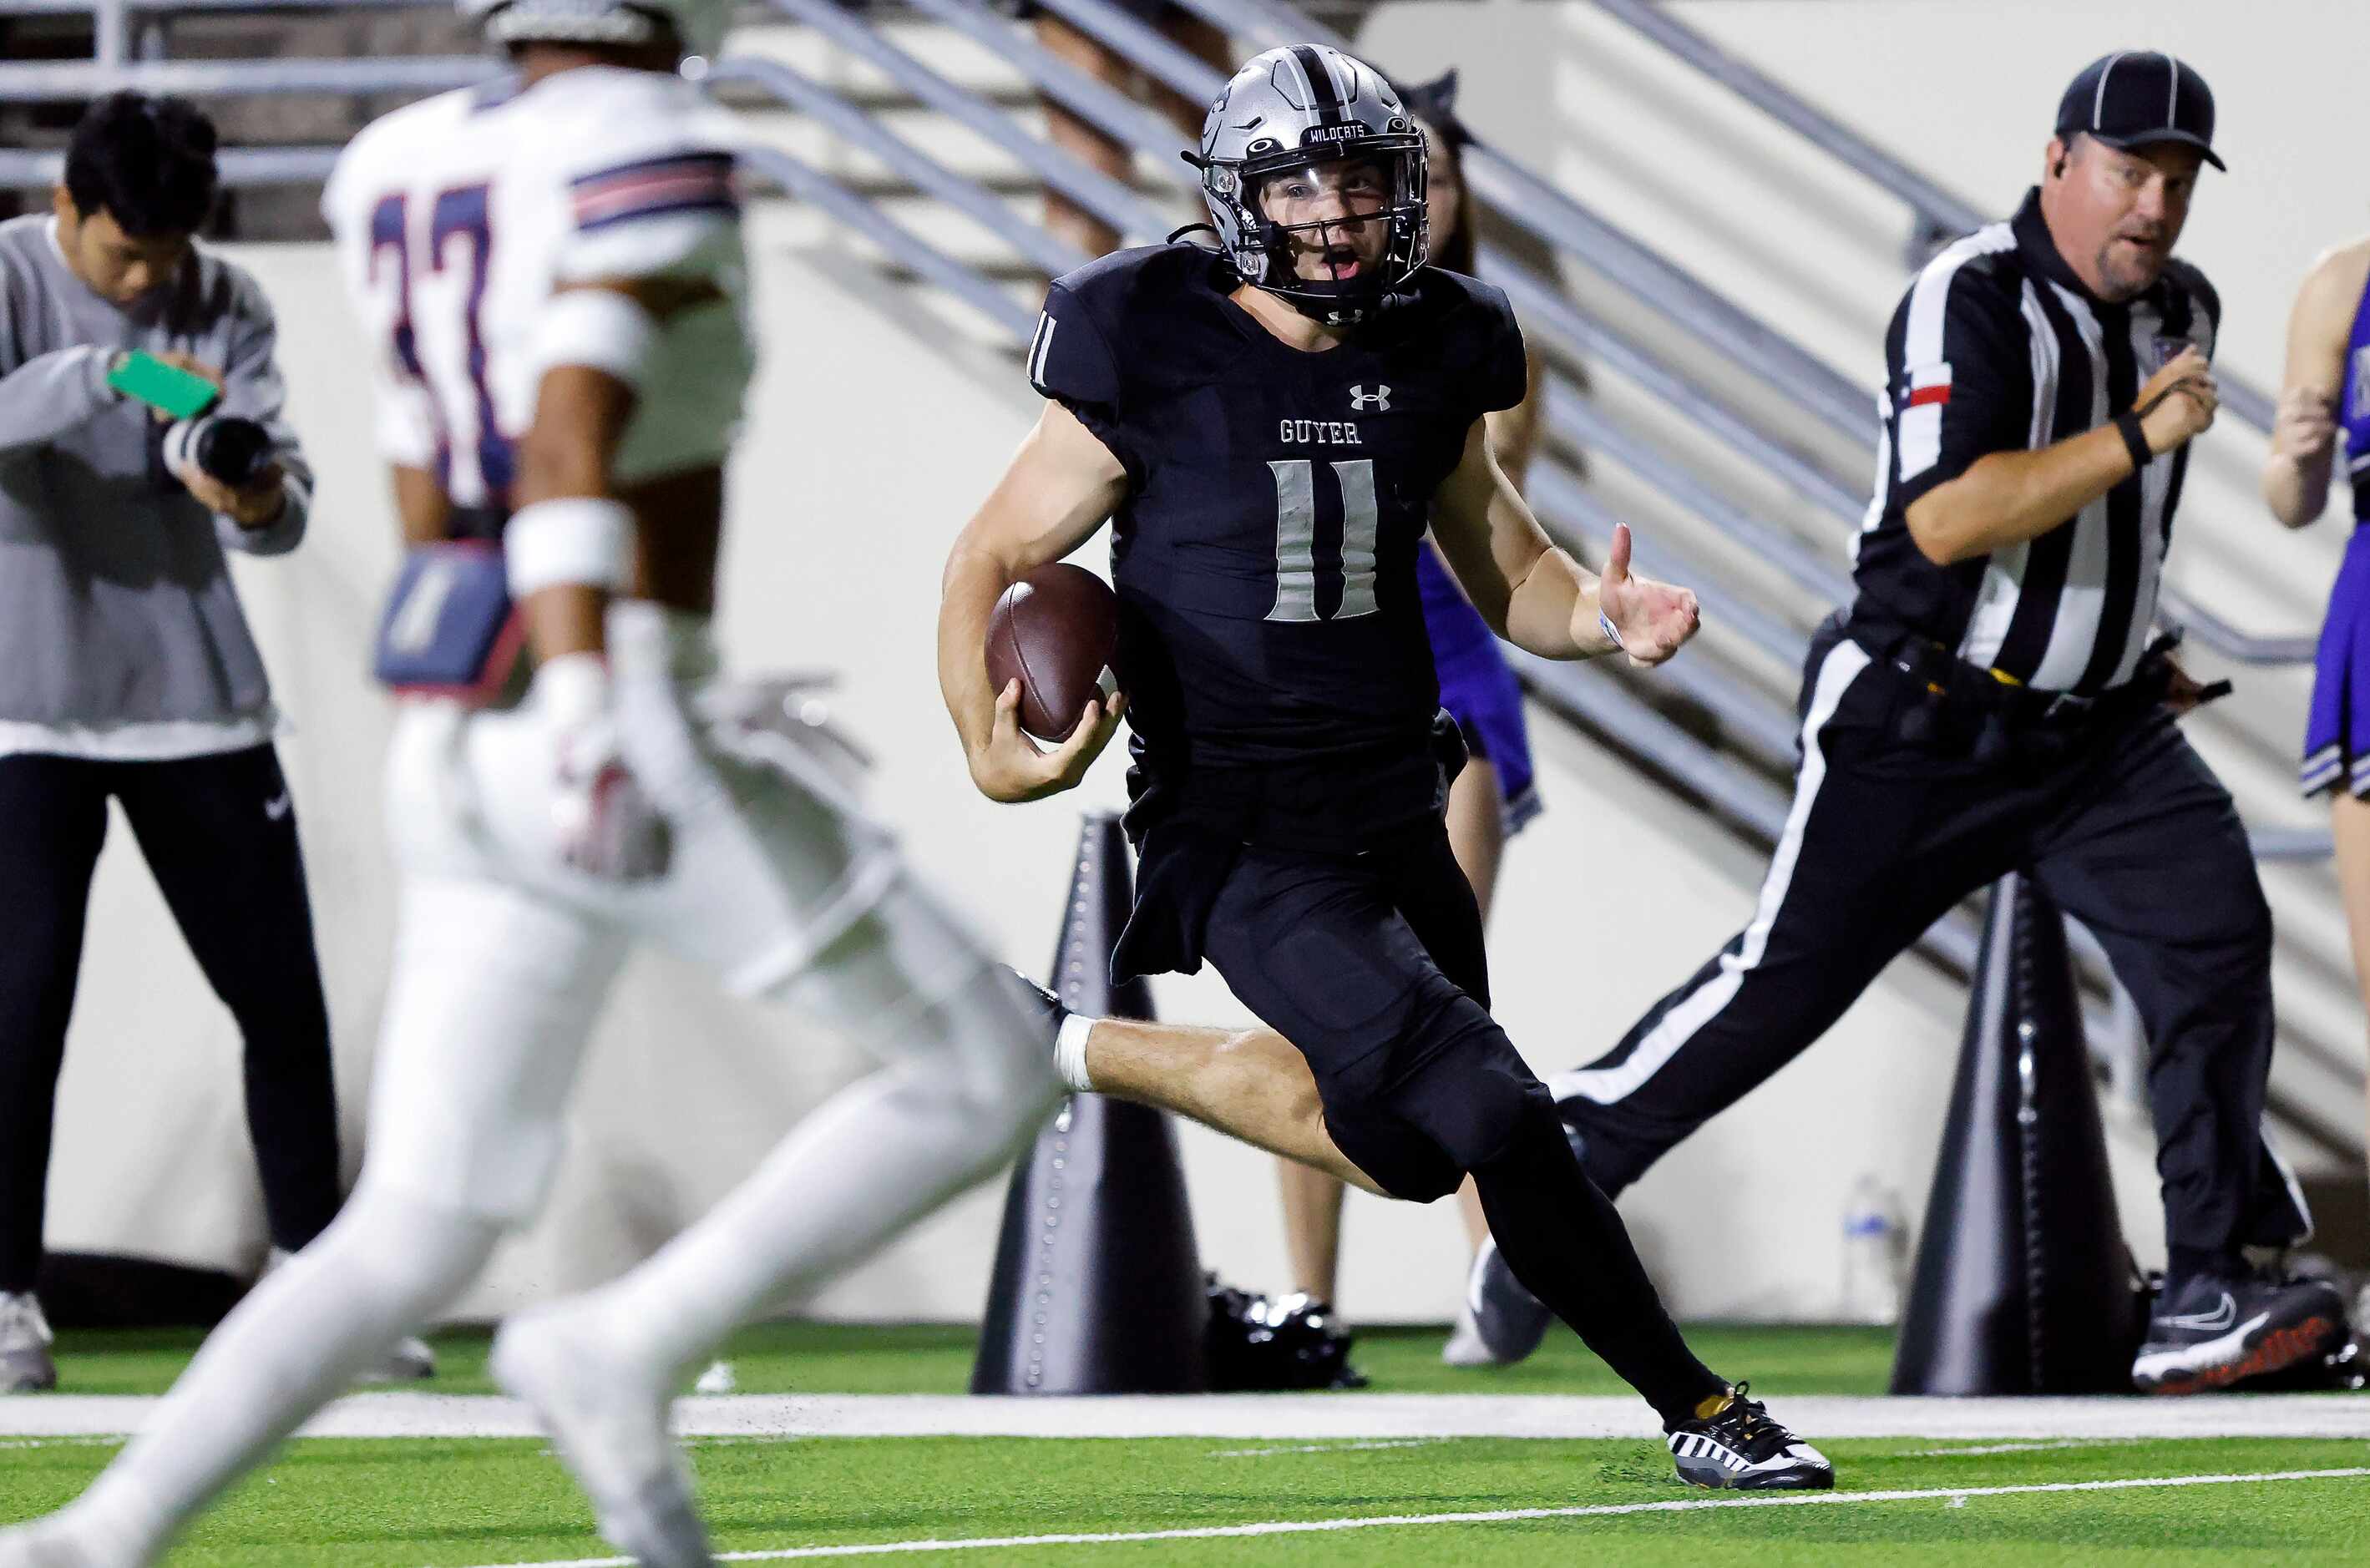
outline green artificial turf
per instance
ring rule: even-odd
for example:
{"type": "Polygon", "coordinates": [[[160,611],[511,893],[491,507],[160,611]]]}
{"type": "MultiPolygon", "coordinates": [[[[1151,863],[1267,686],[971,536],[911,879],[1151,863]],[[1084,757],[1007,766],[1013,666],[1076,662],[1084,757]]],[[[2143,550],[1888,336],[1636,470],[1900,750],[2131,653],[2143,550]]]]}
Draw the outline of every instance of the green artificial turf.
{"type": "MultiPolygon", "coordinates": [[[[2370,1478],[2269,1480],[2201,1486],[1968,1496],[1985,1487],[2370,1467],[2370,1443],[2223,1439],[2001,1444],[1899,1439],[1829,1442],[1846,1496],[1886,1490],[1941,1491],[1936,1497],[1441,1523],[1148,1541],[1035,1542],[926,1554],[927,1562],[1094,1567],[1105,1564],[1343,1565],[1696,1564],[1728,1554],[1753,1567],[1910,1562],[1981,1567],[2370,1562],[2370,1478]]],[[[1228,1528],[1266,1524],[1719,1500],[1677,1486],[1660,1446],[1642,1442],[1389,1438],[1323,1441],[1152,1437],[1095,1440],[918,1437],[698,1440],[692,1450],[718,1549],[728,1551],[1228,1528]]],[[[196,1568],[473,1568],[607,1558],[579,1494],[539,1442],[472,1439],[300,1439],[200,1521],[168,1562],[196,1568]]],[[[957,1393],[967,1381],[972,1338],[967,1328],[779,1323],[749,1330],[727,1348],[742,1392],[957,1393]]],[[[1771,1395],[1881,1392],[1892,1348],[1884,1331],[1696,1324],[1688,1335],[1710,1364],[1771,1395]]],[[[1439,1364],[1440,1330],[1365,1333],[1356,1355],[1378,1392],[1617,1392],[1609,1374],[1560,1336],[1524,1368],[1459,1372],[1439,1364]]],[[[155,1392],[167,1386],[198,1337],[187,1333],[82,1333],[62,1337],[60,1363],[68,1392],[155,1392]]],[[[0,1522],[38,1515],[76,1496],[115,1451],[107,1440],[0,1438],[0,1522]]],[[[486,1393],[483,1333],[442,1335],[439,1392],[486,1393]]]]}
{"type": "MultiPolygon", "coordinates": [[[[743,1330],[721,1353],[732,1363],[740,1393],[960,1393],[967,1389],[975,1335],[969,1326],[777,1322],[743,1330]]],[[[1884,1391],[1892,1354],[1892,1332],[1876,1328],[1783,1325],[1697,1324],[1685,1332],[1703,1360],[1728,1378],[1751,1379],[1757,1392],[1774,1397],[1791,1392],[1875,1394],[1884,1391]]],[[[1627,1388],[1569,1333],[1553,1333],[1539,1353],[1521,1366],[1474,1369],[1447,1368],[1438,1359],[1444,1329],[1387,1328],[1359,1333],[1352,1358],[1377,1392],[1616,1394],[1627,1388]]],[[[62,1333],[56,1353],[63,1391],[82,1393],[159,1393],[167,1389],[201,1337],[196,1331],[81,1331],[62,1333]]],[[[434,1337],[441,1373],[426,1389],[449,1393],[493,1392],[484,1370],[487,1335],[462,1330],[434,1337]]]]}
{"type": "MultiPolygon", "coordinates": [[[[1707,1499],[1674,1484],[1658,1448],[1639,1443],[1461,1439],[1370,1447],[1231,1440],[906,1438],[701,1442],[694,1449],[706,1510],[720,1551],[1152,1530],[1707,1499]]],[[[1683,1563],[1731,1552],[1754,1565],[1926,1562],[2014,1568],[2042,1564],[2357,1563],[2370,1559],[2370,1479],[2261,1481],[2235,1485],[1726,1508],[1128,1543],[1037,1543],[930,1555],[930,1560],[1004,1564],[1393,1564],[1683,1563]]],[[[584,1507],[556,1464],[532,1441],[304,1439],[199,1523],[169,1562],[189,1568],[436,1568],[560,1562],[604,1555],[584,1507]]],[[[1941,1489],[2366,1467],[2370,1454],[2357,1442],[2195,1439],[1953,1455],[1931,1441],[1898,1439],[1832,1444],[1847,1492],[1941,1489]]],[[[0,1519],[36,1513],[71,1498],[110,1454],[106,1447],[70,1443],[7,1452],[0,1519]]]]}

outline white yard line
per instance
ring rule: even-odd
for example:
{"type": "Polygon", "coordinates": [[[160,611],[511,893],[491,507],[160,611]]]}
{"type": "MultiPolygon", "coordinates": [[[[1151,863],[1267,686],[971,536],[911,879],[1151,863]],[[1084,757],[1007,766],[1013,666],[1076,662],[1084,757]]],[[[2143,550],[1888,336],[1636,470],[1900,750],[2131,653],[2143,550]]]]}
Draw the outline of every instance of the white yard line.
{"type": "MultiPolygon", "coordinates": [[[[1660,1426],[1643,1402],[1628,1397],[1320,1394],[1045,1398],[901,1395],[706,1396],[677,1401],[676,1428],[689,1436],[1011,1436],[1057,1438],[1191,1437],[1246,1440],[1260,1444],[1427,1437],[1656,1438],[1660,1426]]],[[[2370,1400],[2309,1395],[2219,1395],[2145,1400],[2134,1397],[1983,1399],[1777,1397],[1772,1407],[1786,1423],[1812,1439],[2058,1440],[2098,1438],[2272,1437],[2370,1438],[2370,1400]]],[[[356,1437],[529,1437],[541,1436],[528,1412],[515,1402],[494,1397],[378,1391],[338,1400],[303,1430],[305,1436],[356,1437]]],[[[158,1403],[153,1396],[44,1395],[0,1398],[0,1436],[59,1437],[128,1434],[140,1428],[158,1403]]]]}
{"type": "MultiPolygon", "coordinates": [[[[1371,1529],[1499,1523],[1778,1506],[1839,1506],[1923,1500],[1946,1500],[1954,1508],[1973,1498],[2343,1479],[2370,1478],[2370,1467],[2307,1471],[2105,1480],[2085,1482],[1859,1493],[1785,1493],[1732,1498],[1685,1499],[1634,1504],[1254,1523],[1145,1531],[1056,1534],[818,1546],[719,1553],[719,1562],[763,1562],[1081,1545],[1231,1539],[1371,1529]]],[[[490,1565],[487,1568],[632,1568],[631,1559],[613,1557],[490,1565]]]]}
{"type": "Polygon", "coordinates": [[[1214,1450],[1207,1458],[1241,1458],[1314,1453],[1331,1453],[1430,1447],[1451,1440],[1444,1437],[1430,1436],[1409,1438],[1291,1445],[1276,1447],[1214,1450]]]}
{"type": "Polygon", "coordinates": [[[2088,1438],[2047,1441],[2009,1442],[1973,1446],[1959,1446],[1905,1450],[1898,1457],[1984,1457],[2006,1454],[2088,1448],[2124,1445],[2136,1439],[2122,1438],[2088,1438]]]}

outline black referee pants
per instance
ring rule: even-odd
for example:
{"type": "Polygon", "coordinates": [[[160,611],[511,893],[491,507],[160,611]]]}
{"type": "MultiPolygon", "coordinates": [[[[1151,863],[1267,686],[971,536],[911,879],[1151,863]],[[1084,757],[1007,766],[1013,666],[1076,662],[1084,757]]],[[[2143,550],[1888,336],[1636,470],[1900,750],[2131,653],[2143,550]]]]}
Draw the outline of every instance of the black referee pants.
{"type": "Polygon", "coordinates": [[[2270,917],[2245,835],[2228,795],[2158,704],[2100,711],[2094,719],[2012,729],[2004,755],[1975,758],[1979,723],[1948,709],[1928,737],[1904,739],[1901,720],[1925,686],[1829,624],[1813,641],[1801,697],[1802,754],[1790,813],[1750,924],[1596,1062],[1552,1081],[1564,1119],[1585,1139],[1585,1165],[1602,1188],[1616,1195],[1666,1150],[1812,1045],[1893,958],[1956,903],[2008,872],[2022,870],[2097,936],[2140,1011],[2149,1043],[2148,1082],[2169,1242],[2177,1263],[2199,1267],[2245,1243],[2290,1240],[2304,1225],[2260,1139],[2272,1037],[2270,917]]]}
{"type": "Polygon", "coordinates": [[[247,1109],[273,1242],[295,1251],[324,1230],[339,1206],[339,1145],[328,1019],[292,803],[274,750],[269,744],[230,753],[174,761],[118,762],[26,754],[0,756],[0,1292],[30,1290],[40,1258],[55,1093],[81,956],[89,887],[106,830],[108,798],[120,801],[164,898],[211,986],[234,1016],[244,1036],[247,1109]]]}

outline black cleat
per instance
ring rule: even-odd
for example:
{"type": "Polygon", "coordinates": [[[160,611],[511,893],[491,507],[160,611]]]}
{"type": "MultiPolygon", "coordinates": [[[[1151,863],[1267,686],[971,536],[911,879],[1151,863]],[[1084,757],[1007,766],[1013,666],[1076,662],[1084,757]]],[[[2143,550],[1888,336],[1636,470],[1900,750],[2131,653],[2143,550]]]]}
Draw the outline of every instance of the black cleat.
{"type": "Polygon", "coordinates": [[[1550,1310],[1517,1280],[1493,1240],[1485,1240],[1476,1255],[1467,1282],[1467,1302],[1475,1337],[1484,1354],[1475,1364],[1511,1365],[1524,1361],[1538,1348],[1554,1319],[1550,1310]]]}
{"type": "Polygon", "coordinates": [[[1763,1403],[1748,1399],[1749,1383],[1738,1383],[1716,1414],[1685,1422],[1669,1431],[1666,1437],[1681,1480],[1688,1484],[1713,1489],[1756,1490],[1830,1490],[1835,1485],[1835,1468],[1822,1454],[1769,1416],[1763,1403]]]}
{"type": "MultiPolygon", "coordinates": [[[[1516,1278],[1493,1241],[1486,1241],[1477,1253],[1468,1276],[1467,1304],[1480,1356],[1462,1356],[1455,1358],[1457,1365],[1513,1365],[1536,1353],[1554,1319],[1552,1311],[1516,1278]]],[[[1580,1130],[1567,1124],[1564,1134],[1585,1170],[1585,1141],[1580,1130]]]]}
{"type": "Polygon", "coordinates": [[[2342,1294],[2330,1282],[2265,1275],[2225,1276],[2199,1276],[2159,1296],[2151,1310],[2146,1338],[2133,1367],[2133,1386],[2144,1393],[2179,1394],[2204,1391],[2286,1368],[2337,1349],[2348,1332],[2342,1294]]]}

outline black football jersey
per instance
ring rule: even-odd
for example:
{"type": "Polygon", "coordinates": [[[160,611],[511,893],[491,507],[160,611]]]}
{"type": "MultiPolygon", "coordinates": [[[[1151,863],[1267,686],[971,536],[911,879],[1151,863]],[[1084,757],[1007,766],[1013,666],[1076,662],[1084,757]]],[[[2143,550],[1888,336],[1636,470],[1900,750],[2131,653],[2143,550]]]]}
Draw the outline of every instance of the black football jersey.
{"type": "Polygon", "coordinates": [[[1112,573],[1122,610],[1121,677],[1128,692],[1140,785],[1183,785],[1195,796],[1252,797],[1262,837],[1333,838],[1436,810],[1441,782],[1434,731],[1439,692],[1419,601],[1416,561],[1435,490],[1456,465],[1474,421],[1521,401],[1526,389],[1524,349],[1504,295],[1464,276],[1425,268],[1345,343],[1314,353],[1280,342],[1229,297],[1235,274],[1206,249],[1175,244],[1116,253],[1053,282],[1028,361],[1031,383],[1072,410],[1125,465],[1128,490],[1113,519],[1112,573]]]}

